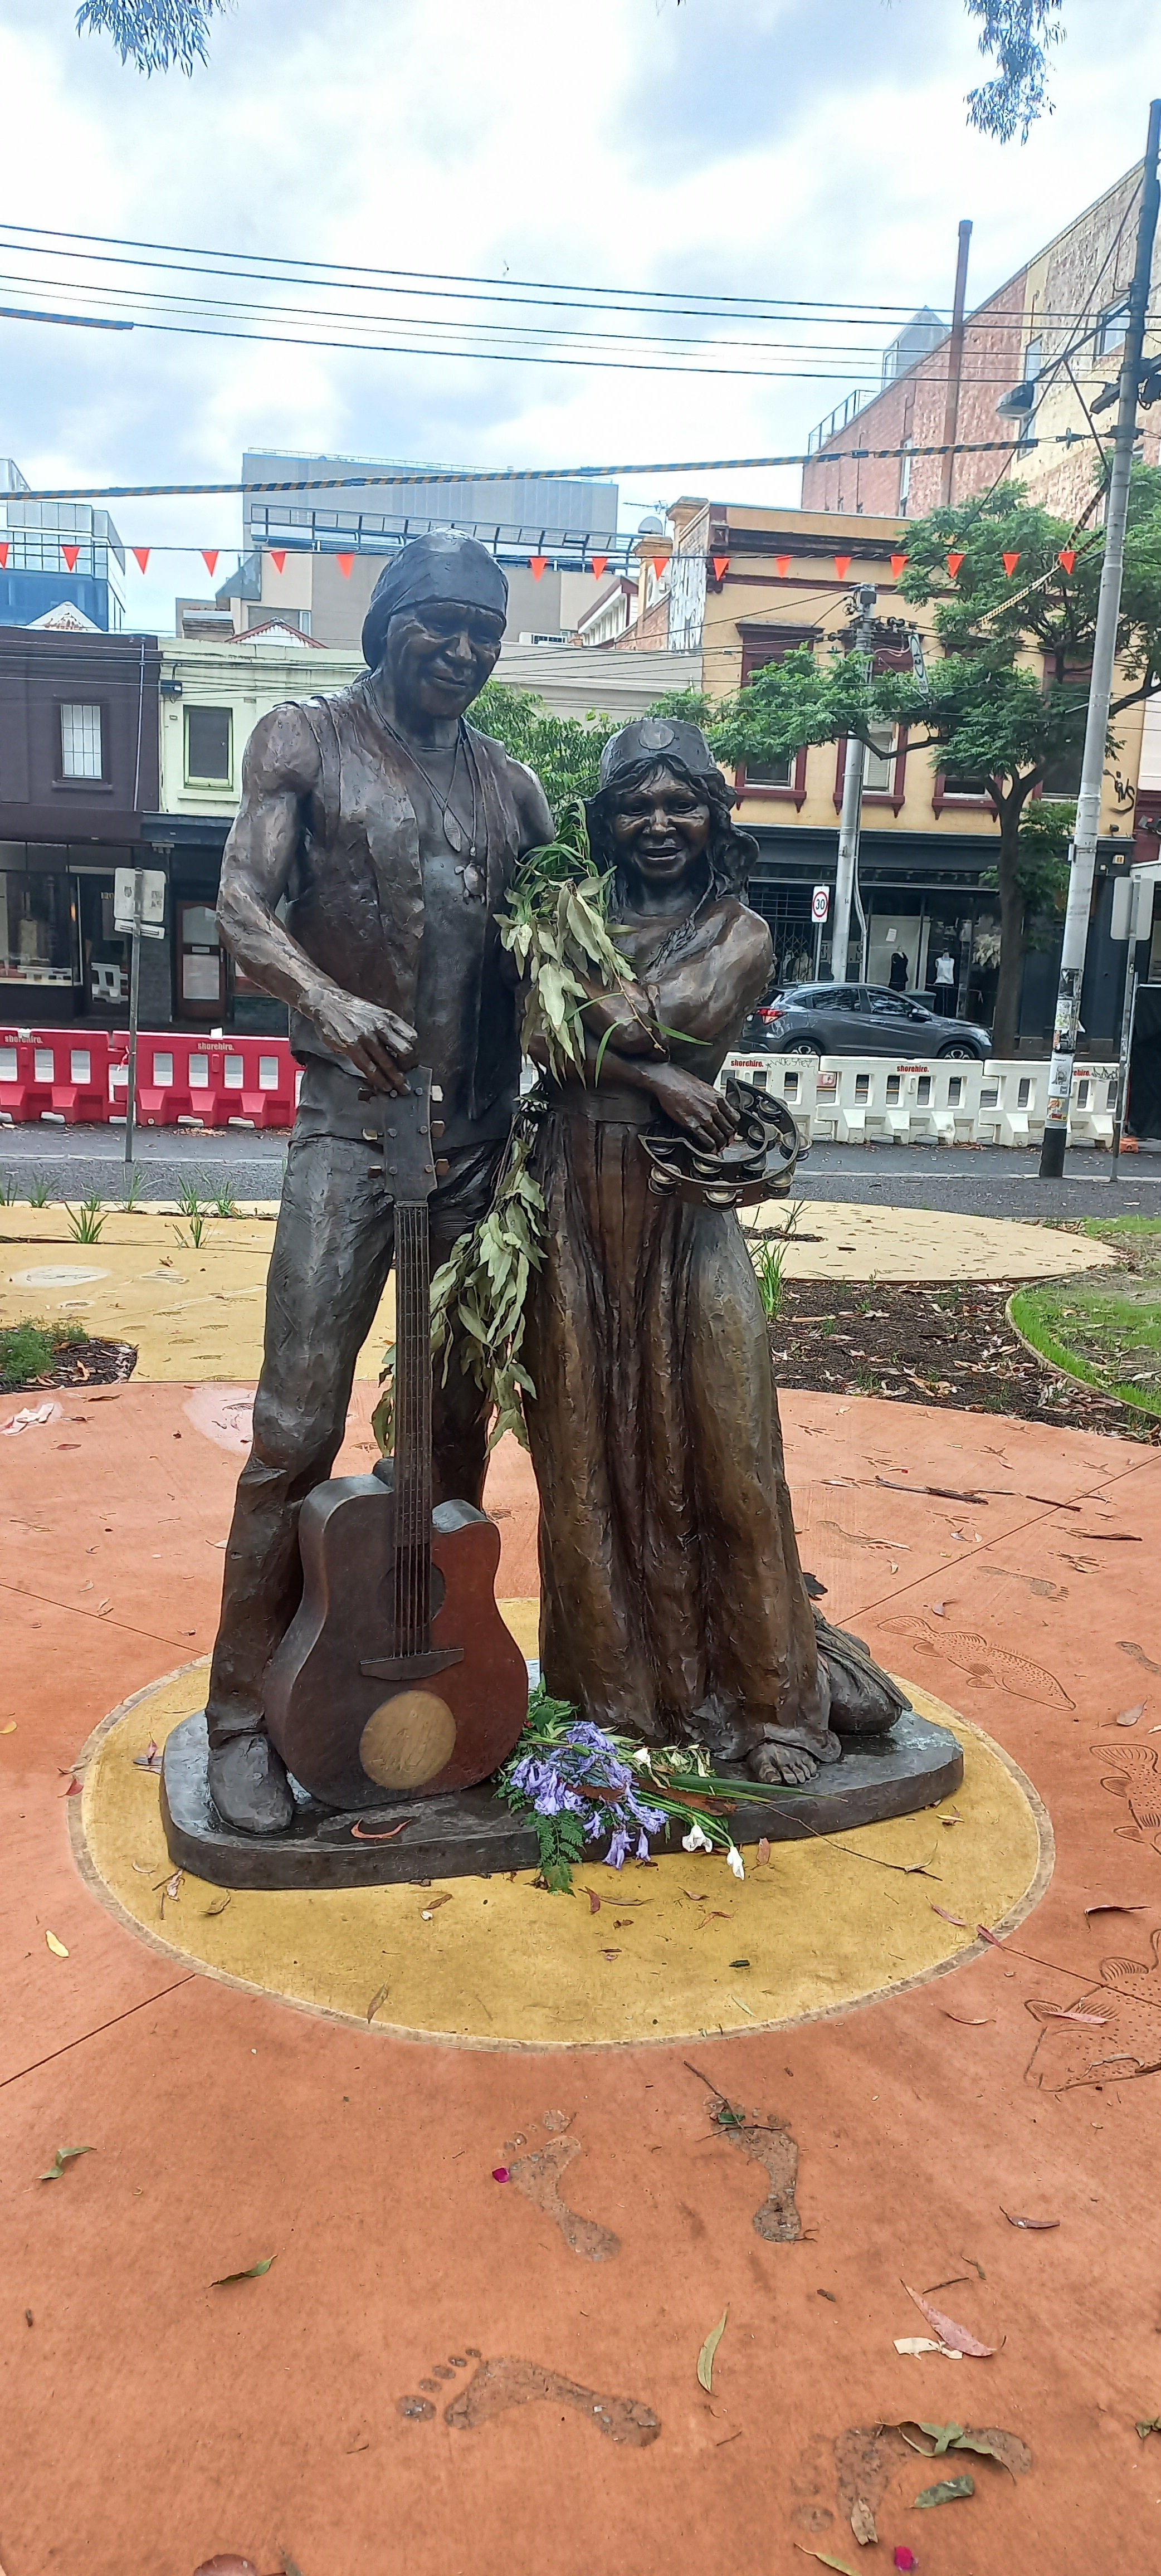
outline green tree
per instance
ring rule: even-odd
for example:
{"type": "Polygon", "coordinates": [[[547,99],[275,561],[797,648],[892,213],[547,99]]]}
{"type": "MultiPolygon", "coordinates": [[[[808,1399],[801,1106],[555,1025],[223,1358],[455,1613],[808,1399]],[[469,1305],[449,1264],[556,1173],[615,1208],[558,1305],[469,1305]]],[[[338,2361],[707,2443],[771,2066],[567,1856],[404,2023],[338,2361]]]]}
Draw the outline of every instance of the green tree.
{"type": "Polygon", "coordinates": [[[206,63],[211,18],[226,9],[230,0],[84,0],[76,15],[77,33],[108,33],[125,63],[131,61],[148,74],[178,66],[191,76],[197,62],[206,63]]]}
{"type": "MultiPolygon", "coordinates": [[[[854,733],[869,743],[872,727],[894,722],[908,726],[907,756],[934,750],[944,771],[985,783],[1000,824],[995,876],[1001,920],[1001,956],[993,1035],[998,1054],[1009,1054],[1015,1044],[1023,958],[1038,897],[1030,875],[1035,837],[1023,839],[1029,802],[1066,757],[1080,754],[1087,710],[1086,666],[1091,659],[1102,549],[1099,531],[1077,540],[1073,572],[1059,564],[1071,534],[1065,523],[1029,505],[1019,487],[1005,488],[909,525],[902,538],[910,556],[899,589],[913,604],[932,603],[940,653],[931,654],[923,684],[910,672],[878,671],[864,655],[817,657],[807,646],[767,667],[723,707],[710,735],[720,756],[734,763],[782,758],[799,747],[854,733]],[[947,569],[948,553],[961,557],[954,580],[947,569]]],[[[1161,688],[1161,515],[1155,474],[1138,474],[1126,547],[1119,643],[1119,679],[1111,717],[1161,688]]]]}
{"type": "Polygon", "coordinates": [[[1018,128],[1021,142],[1026,142],[1032,124],[1052,108],[1047,93],[1048,50],[1062,40],[1061,0],[965,0],[969,16],[980,22],[979,51],[998,65],[994,76],[968,95],[968,120],[980,131],[1002,142],[1010,141],[1018,128]]]}
{"type": "Polygon", "coordinates": [[[541,781],[553,813],[558,816],[569,798],[591,796],[596,792],[601,751],[622,720],[596,713],[584,719],[555,715],[539,696],[492,679],[488,682],[471,709],[471,721],[482,732],[499,740],[511,756],[525,763],[541,781]]]}

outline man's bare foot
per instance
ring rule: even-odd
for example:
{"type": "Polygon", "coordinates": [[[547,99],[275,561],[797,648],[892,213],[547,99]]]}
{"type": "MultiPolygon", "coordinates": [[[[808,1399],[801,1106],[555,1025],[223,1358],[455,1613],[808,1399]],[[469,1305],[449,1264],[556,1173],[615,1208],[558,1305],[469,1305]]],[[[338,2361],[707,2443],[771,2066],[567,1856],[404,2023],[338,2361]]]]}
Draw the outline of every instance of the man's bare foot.
{"type": "Polygon", "coordinates": [[[815,1776],[818,1766],[815,1757],[801,1747],[765,1740],[752,1749],[747,1758],[747,1766],[751,1774],[758,1782],[790,1786],[803,1785],[815,1776]]]}

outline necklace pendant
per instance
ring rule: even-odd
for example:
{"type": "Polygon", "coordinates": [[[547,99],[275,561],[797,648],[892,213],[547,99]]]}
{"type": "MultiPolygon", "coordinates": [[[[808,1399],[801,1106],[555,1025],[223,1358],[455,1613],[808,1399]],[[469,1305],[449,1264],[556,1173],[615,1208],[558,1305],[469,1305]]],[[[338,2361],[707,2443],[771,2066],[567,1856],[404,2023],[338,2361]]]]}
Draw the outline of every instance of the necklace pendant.
{"type": "Polygon", "coordinates": [[[444,815],[444,833],[446,841],[453,852],[458,854],[464,848],[464,834],[449,808],[444,815]]]}
{"type": "Polygon", "coordinates": [[[462,871],[463,882],[465,893],[468,897],[473,897],[479,892],[481,884],[479,871],[469,863],[462,871]]]}

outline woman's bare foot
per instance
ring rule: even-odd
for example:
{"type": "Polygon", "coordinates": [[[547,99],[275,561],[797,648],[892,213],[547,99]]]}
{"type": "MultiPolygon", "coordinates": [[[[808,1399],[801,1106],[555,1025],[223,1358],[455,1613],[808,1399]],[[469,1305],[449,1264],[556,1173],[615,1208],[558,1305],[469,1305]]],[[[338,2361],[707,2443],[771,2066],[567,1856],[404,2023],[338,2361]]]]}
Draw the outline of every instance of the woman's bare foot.
{"type": "Polygon", "coordinates": [[[803,1785],[815,1776],[818,1766],[816,1758],[803,1748],[765,1739],[752,1749],[747,1758],[747,1768],[757,1781],[768,1784],[791,1786],[803,1785]]]}

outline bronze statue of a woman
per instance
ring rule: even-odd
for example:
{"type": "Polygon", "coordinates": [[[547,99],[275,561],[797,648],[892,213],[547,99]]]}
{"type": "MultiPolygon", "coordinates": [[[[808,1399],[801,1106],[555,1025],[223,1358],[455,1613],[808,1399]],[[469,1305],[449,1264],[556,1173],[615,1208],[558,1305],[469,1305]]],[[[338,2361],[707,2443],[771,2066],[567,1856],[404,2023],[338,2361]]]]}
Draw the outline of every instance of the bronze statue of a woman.
{"type": "Polygon", "coordinates": [[[885,1731],[906,1703],[865,1652],[811,1611],[796,1548],[766,1323],[751,1259],[732,1207],[689,1204],[651,1189],[644,1131],[668,1124],[707,1153],[728,1143],[736,1117],[713,1081],[772,970],[769,928],[744,900],[744,879],[756,847],[731,821],[729,788],[695,725],[651,719],[625,726],[606,747],[588,816],[594,863],[612,871],[620,949],[638,982],[629,998],[598,993],[585,1013],[587,1076],[550,1084],[534,1162],[547,1208],[545,1264],[531,1286],[524,1352],[536,1392],[526,1411],[541,1504],[542,1670],[548,1691],[576,1703],[587,1720],[653,1741],[699,1741],[718,1761],[744,1759],[756,1779],[796,1784],[841,1755],[843,1734],[885,1731]]]}

